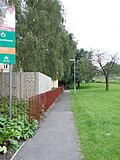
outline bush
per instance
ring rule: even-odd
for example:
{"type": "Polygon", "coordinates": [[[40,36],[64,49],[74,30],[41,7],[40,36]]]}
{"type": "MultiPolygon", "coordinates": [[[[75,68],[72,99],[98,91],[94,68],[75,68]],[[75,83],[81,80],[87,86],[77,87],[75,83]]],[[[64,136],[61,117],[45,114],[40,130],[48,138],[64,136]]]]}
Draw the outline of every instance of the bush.
{"type": "Polygon", "coordinates": [[[19,140],[20,142],[20,139],[26,140],[32,137],[34,134],[37,128],[38,124],[37,120],[33,119],[32,119],[30,123],[28,120],[27,109],[27,105],[26,101],[21,101],[13,99],[12,109],[12,113],[14,116],[11,120],[9,117],[9,106],[8,99],[6,98],[2,98],[1,101],[1,108],[0,110],[2,115],[0,115],[0,152],[2,153],[6,153],[8,148],[13,148],[11,149],[16,150],[18,149],[20,145],[19,140]]]}

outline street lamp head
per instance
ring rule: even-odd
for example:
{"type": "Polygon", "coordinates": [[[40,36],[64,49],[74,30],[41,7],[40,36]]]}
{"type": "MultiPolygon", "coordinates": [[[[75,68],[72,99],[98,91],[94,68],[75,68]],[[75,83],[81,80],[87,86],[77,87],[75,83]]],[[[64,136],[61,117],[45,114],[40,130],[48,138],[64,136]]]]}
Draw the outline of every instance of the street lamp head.
{"type": "Polygon", "coordinates": [[[68,59],[71,61],[75,61],[75,59],[68,59]]]}

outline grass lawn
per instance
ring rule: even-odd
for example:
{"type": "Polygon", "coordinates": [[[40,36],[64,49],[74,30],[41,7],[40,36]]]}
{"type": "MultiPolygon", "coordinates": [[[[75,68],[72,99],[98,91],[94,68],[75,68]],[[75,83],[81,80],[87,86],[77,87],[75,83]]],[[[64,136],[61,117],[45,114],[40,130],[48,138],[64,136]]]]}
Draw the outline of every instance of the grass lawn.
{"type": "Polygon", "coordinates": [[[84,160],[120,160],[120,84],[110,84],[110,90],[109,92],[105,92],[105,84],[103,83],[99,84],[95,83],[96,84],[91,84],[87,85],[83,84],[80,90],[77,90],[77,94],[75,96],[72,90],[70,93],[72,104],[72,109],[74,113],[75,118],[79,136],[80,136],[80,143],[81,148],[84,158],[84,160]]]}

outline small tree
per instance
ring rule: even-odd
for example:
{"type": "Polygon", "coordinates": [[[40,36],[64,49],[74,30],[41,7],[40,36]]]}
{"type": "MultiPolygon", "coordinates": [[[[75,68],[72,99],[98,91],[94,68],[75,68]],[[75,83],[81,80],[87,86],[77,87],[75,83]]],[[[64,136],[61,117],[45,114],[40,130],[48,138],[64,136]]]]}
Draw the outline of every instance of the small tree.
{"type": "Polygon", "coordinates": [[[102,69],[102,74],[104,75],[105,79],[106,86],[105,90],[108,91],[109,89],[109,77],[112,72],[112,70],[115,64],[117,54],[113,55],[109,55],[105,53],[107,52],[102,52],[99,50],[95,51],[97,50],[94,50],[95,55],[94,56],[94,62],[98,62],[96,63],[99,64],[101,71],[102,69]]]}
{"type": "Polygon", "coordinates": [[[81,49],[77,51],[76,56],[76,79],[78,83],[78,88],[80,88],[80,84],[83,80],[87,82],[90,82],[88,81],[92,80],[96,73],[95,74],[96,70],[96,67],[93,65],[92,60],[92,53],[93,52],[89,51],[83,49],[81,49]]]}

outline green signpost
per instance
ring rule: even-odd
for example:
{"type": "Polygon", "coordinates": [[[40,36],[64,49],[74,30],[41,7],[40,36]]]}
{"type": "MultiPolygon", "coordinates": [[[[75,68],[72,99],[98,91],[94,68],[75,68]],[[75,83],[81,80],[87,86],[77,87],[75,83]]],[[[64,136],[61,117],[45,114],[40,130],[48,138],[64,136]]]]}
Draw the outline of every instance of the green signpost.
{"type": "Polygon", "coordinates": [[[16,56],[13,54],[0,54],[0,63],[7,64],[15,64],[16,62],[16,56]]]}
{"type": "Polygon", "coordinates": [[[0,47],[3,46],[1,47],[6,47],[15,48],[15,40],[16,42],[15,36],[15,32],[11,31],[8,31],[0,30],[0,47]]]}
{"type": "Polygon", "coordinates": [[[0,63],[9,64],[15,64],[16,62],[16,57],[15,53],[11,53],[14,52],[15,48],[16,39],[15,36],[15,32],[9,31],[0,30],[0,63]],[[8,52],[7,54],[5,53],[8,52]]]}

